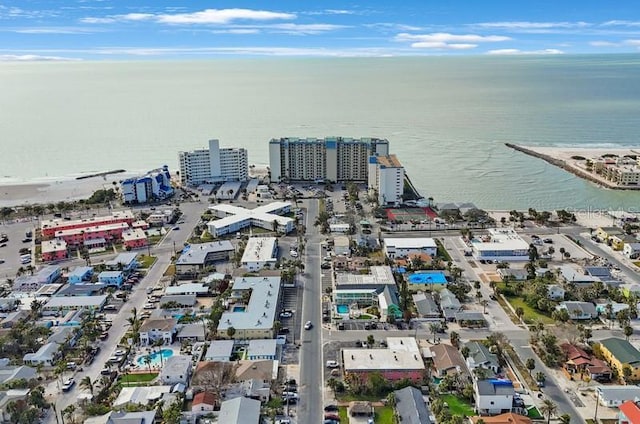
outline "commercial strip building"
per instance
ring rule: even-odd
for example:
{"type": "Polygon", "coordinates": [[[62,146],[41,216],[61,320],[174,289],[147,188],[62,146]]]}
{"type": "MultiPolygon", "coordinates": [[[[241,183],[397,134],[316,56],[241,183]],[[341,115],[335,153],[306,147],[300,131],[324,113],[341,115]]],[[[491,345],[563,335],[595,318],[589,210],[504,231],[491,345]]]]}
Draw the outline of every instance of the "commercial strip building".
{"type": "Polygon", "coordinates": [[[386,155],[384,156],[371,156],[369,160],[368,181],[368,188],[377,192],[379,205],[397,205],[401,203],[404,190],[404,186],[405,170],[395,155],[386,155]]]}
{"type": "Polygon", "coordinates": [[[167,164],[162,167],[148,172],[144,175],[140,177],[129,178],[121,181],[121,191],[123,198],[123,202],[129,204],[137,204],[166,199],[174,194],[174,190],[171,184],[171,178],[167,164]]]}
{"type": "Polygon", "coordinates": [[[384,252],[387,257],[391,259],[402,257],[408,257],[409,255],[422,253],[430,255],[431,257],[435,257],[437,253],[437,244],[433,238],[383,238],[384,246],[384,252]]]}
{"type": "Polygon", "coordinates": [[[280,292],[280,277],[238,277],[234,281],[227,311],[222,314],[218,326],[218,336],[223,338],[244,339],[271,339],[274,335],[273,325],[278,307],[280,292]],[[231,336],[228,331],[231,327],[236,331],[231,336]]]}
{"type": "Polygon", "coordinates": [[[86,228],[113,224],[122,223],[130,225],[134,222],[135,218],[131,210],[125,210],[123,211],[117,211],[113,212],[109,215],[75,220],[54,219],[50,220],[42,220],[41,225],[42,236],[46,239],[55,237],[57,232],[60,231],[75,229],[86,229],[86,228]]]}
{"type": "Polygon", "coordinates": [[[271,178],[272,183],[283,180],[308,181],[368,181],[368,164],[370,156],[389,155],[389,143],[387,139],[367,138],[356,139],[341,137],[328,137],[323,139],[313,138],[288,138],[272,139],[269,144],[269,155],[271,178]]]}
{"type": "Polygon", "coordinates": [[[488,229],[488,234],[479,239],[474,239],[472,243],[472,249],[474,257],[479,260],[510,261],[525,261],[529,259],[529,244],[520,237],[513,229],[507,228],[497,228],[493,229],[488,229]]]}
{"type": "Polygon", "coordinates": [[[207,225],[209,233],[214,237],[218,237],[239,231],[250,226],[254,226],[277,232],[281,234],[287,234],[294,229],[295,220],[281,215],[288,214],[291,210],[291,204],[287,202],[274,202],[257,207],[252,210],[237,206],[226,204],[219,204],[208,207],[216,217],[221,219],[209,221],[207,225]]]}
{"type": "Polygon", "coordinates": [[[181,181],[183,185],[195,186],[201,184],[209,182],[240,181],[244,181],[248,180],[248,157],[247,150],[243,148],[219,148],[219,140],[215,139],[211,139],[208,143],[208,149],[203,149],[185,152],[179,152],[179,161],[181,181]]]}
{"type": "Polygon", "coordinates": [[[353,374],[366,377],[371,373],[380,373],[385,380],[396,381],[407,379],[416,382],[421,381],[424,377],[426,369],[420,350],[415,339],[411,337],[387,337],[387,348],[367,349],[342,349],[341,353],[345,374],[353,374]]]}
{"type": "Polygon", "coordinates": [[[241,261],[242,267],[243,267],[250,271],[258,271],[266,267],[271,268],[277,262],[278,254],[278,245],[276,237],[251,237],[247,242],[241,261]]]}

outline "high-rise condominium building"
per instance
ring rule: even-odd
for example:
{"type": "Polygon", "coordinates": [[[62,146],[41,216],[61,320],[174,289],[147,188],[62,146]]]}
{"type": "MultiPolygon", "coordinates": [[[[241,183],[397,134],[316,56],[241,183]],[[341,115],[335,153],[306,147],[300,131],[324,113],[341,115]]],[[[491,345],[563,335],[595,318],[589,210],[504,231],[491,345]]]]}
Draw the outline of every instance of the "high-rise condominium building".
{"type": "Polygon", "coordinates": [[[240,181],[246,181],[248,178],[248,157],[247,150],[243,148],[219,148],[219,140],[213,139],[209,141],[209,148],[185,152],[179,152],[180,175],[182,184],[191,186],[209,182],[240,181]]]}
{"type": "Polygon", "coordinates": [[[404,187],[405,170],[395,155],[388,155],[386,156],[371,156],[369,162],[368,188],[377,190],[378,198],[378,203],[381,205],[398,204],[402,202],[402,198],[404,187]]]}
{"type": "Polygon", "coordinates": [[[368,165],[369,157],[379,155],[388,155],[389,143],[387,139],[367,138],[358,139],[339,137],[328,137],[323,139],[311,138],[304,139],[294,138],[271,139],[269,147],[271,181],[287,180],[308,181],[324,180],[331,181],[359,181],[366,182],[368,178],[368,165]]]}

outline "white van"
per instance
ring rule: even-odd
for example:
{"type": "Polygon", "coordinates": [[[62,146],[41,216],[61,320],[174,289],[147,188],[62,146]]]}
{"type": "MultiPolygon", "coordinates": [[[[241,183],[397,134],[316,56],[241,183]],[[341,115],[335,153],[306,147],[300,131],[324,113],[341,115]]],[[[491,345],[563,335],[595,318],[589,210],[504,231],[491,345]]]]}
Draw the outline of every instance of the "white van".
{"type": "Polygon", "coordinates": [[[26,264],[31,262],[31,255],[29,254],[24,254],[26,255],[21,255],[20,258],[22,264],[26,264]]]}

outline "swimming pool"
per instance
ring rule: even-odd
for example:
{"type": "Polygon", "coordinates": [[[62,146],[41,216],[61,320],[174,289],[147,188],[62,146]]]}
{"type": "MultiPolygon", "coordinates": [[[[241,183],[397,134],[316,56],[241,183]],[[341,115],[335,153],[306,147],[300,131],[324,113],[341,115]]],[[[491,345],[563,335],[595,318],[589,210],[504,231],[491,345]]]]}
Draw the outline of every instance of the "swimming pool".
{"type": "Polygon", "coordinates": [[[347,314],[349,313],[349,309],[348,305],[336,305],[336,312],[339,314],[347,314]]]}
{"type": "Polygon", "coordinates": [[[162,349],[161,351],[157,352],[150,353],[149,355],[142,355],[138,357],[136,361],[139,366],[144,367],[148,366],[144,359],[149,356],[151,360],[150,367],[161,366],[161,356],[163,362],[170,357],[175,353],[170,349],[162,349]]]}
{"type": "Polygon", "coordinates": [[[446,284],[447,282],[445,275],[441,272],[430,272],[428,273],[415,273],[409,276],[408,281],[413,284],[446,284]]]}
{"type": "Polygon", "coordinates": [[[244,312],[246,311],[246,307],[242,306],[234,306],[232,311],[235,312],[244,312]]]}

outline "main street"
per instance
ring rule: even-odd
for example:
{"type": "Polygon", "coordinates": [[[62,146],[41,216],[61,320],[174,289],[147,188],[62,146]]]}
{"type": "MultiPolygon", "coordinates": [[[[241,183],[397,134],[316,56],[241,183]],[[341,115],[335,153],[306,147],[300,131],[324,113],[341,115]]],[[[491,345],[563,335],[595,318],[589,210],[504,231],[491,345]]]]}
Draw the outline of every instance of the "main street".
{"type": "MultiPolygon", "coordinates": [[[[177,230],[170,230],[160,243],[150,249],[152,255],[157,257],[155,264],[149,269],[144,277],[131,293],[127,301],[123,304],[118,313],[106,315],[108,319],[112,321],[112,326],[109,332],[109,337],[106,341],[96,344],[102,348],[91,365],[83,367],[82,371],[74,372],[66,372],[63,376],[63,380],[72,376],[76,379],[76,386],[68,392],[61,392],[59,386],[59,379],[48,384],[45,389],[45,395],[54,402],[58,414],[68,406],[78,402],[78,395],[81,390],[78,386],[80,381],[88,375],[94,384],[100,380],[100,371],[105,368],[106,362],[116,349],[119,343],[125,335],[129,327],[127,320],[131,315],[131,309],[136,308],[140,312],[147,301],[146,288],[155,286],[162,277],[174,254],[174,241],[177,249],[181,249],[188,238],[192,230],[197,225],[205,205],[199,202],[182,203],[180,207],[183,214],[181,228],[177,230]]],[[[48,414],[45,422],[52,424],[56,421],[53,414],[48,414]]]]}
{"type": "Polygon", "coordinates": [[[300,338],[300,398],[298,408],[298,424],[321,422],[323,408],[322,389],[323,385],[322,376],[323,365],[322,360],[322,330],[321,311],[322,291],[320,271],[320,263],[321,249],[320,244],[322,237],[318,230],[313,224],[318,214],[319,201],[311,198],[308,202],[306,221],[306,229],[305,268],[303,282],[303,303],[301,325],[310,320],[314,327],[310,330],[302,330],[300,338]]]}

